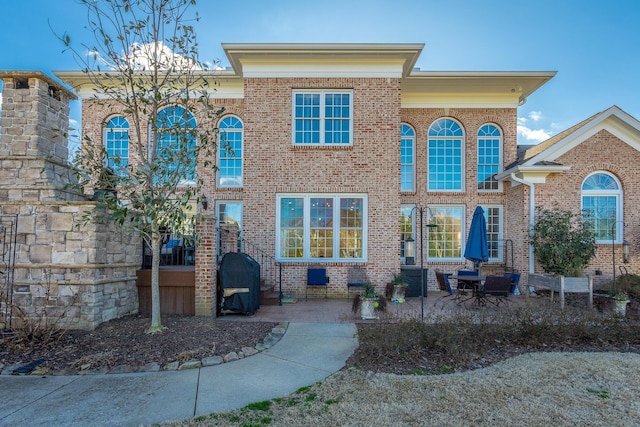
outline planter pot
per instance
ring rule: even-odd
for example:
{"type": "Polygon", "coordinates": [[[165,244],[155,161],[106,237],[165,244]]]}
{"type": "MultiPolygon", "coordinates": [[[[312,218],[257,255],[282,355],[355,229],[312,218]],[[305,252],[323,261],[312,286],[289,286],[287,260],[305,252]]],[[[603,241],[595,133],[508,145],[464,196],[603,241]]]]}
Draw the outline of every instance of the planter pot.
{"type": "Polygon", "coordinates": [[[613,300],[613,312],[623,317],[626,316],[626,312],[627,304],[630,302],[627,300],[613,300]]]}
{"type": "Polygon", "coordinates": [[[390,300],[396,303],[402,303],[405,301],[405,297],[407,288],[406,286],[397,285],[393,285],[393,292],[390,300]]]}
{"type": "Polygon", "coordinates": [[[360,307],[361,317],[364,320],[380,319],[376,313],[376,305],[378,302],[378,298],[362,298],[360,307]]]}

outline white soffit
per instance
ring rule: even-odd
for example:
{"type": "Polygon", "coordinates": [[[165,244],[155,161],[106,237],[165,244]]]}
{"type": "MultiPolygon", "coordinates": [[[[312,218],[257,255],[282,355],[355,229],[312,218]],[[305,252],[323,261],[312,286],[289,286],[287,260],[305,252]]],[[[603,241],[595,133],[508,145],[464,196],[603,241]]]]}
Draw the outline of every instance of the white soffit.
{"type": "Polygon", "coordinates": [[[402,107],[421,107],[440,106],[446,98],[458,102],[460,106],[477,106],[480,99],[488,101],[492,107],[501,106],[512,107],[517,106],[555,75],[556,71],[422,71],[416,70],[401,81],[402,107]]]}
{"type": "Polygon", "coordinates": [[[222,43],[223,48],[235,72],[244,77],[379,77],[400,78],[409,74],[413,68],[424,44],[377,44],[373,43],[297,44],[263,44],[259,43],[251,44],[240,43],[238,44],[222,43]]]}

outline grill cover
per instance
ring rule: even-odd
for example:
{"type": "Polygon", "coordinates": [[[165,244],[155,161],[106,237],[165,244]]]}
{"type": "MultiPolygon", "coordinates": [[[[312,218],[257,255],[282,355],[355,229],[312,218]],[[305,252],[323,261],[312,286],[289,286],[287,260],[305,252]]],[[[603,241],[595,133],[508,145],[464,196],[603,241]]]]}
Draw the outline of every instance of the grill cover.
{"type": "Polygon", "coordinates": [[[221,302],[221,310],[247,314],[254,314],[259,307],[260,289],[260,264],[247,254],[238,252],[229,252],[223,256],[219,269],[219,295],[221,302]]]}

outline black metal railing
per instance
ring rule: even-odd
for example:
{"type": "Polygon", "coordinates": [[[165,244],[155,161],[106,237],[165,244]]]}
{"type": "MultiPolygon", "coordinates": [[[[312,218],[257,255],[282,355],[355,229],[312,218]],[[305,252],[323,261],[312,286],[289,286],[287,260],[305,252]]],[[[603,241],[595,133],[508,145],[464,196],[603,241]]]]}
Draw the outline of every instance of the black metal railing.
{"type": "Polygon", "coordinates": [[[2,307],[2,313],[4,324],[4,329],[8,330],[12,328],[13,306],[14,272],[16,256],[17,233],[18,215],[1,215],[0,220],[0,289],[2,297],[0,301],[0,307],[2,307]]]}

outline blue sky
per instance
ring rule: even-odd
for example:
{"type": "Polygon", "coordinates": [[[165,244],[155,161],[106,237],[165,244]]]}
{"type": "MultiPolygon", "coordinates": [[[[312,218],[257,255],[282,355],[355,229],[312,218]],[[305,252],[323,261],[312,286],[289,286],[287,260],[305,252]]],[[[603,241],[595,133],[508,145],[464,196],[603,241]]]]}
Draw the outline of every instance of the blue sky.
{"type": "MultiPolygon", "coordinates": [[[[333,0],[313,1],[291,0],[237,0],[230,2],[199,0],[196,8],[203,20],[196,26],[202,60],[220,59],[222,66],[229,65],[220,44],[224,42],[335,42],[426,43],[417,66],[424,70],[558,71],[554,78],[531,96],[519,110],[519,144],[533,144],[545,139],[612,105],[616,105],[640,120],[640,0],[620,0],[612,2],[588,0],[482,0],[333,0]]],[[[71,55],[62,53],[62,45],[53,35],[50,26],[60,33],[67,32],[77,41],[86,36],[84,8],[75,0],[0,0],[0,70],[38,70],[46,72],[78,68],[71,55]]],[[[73,118],[79,120],[77,106],[71,110],[73,118]]]]}

